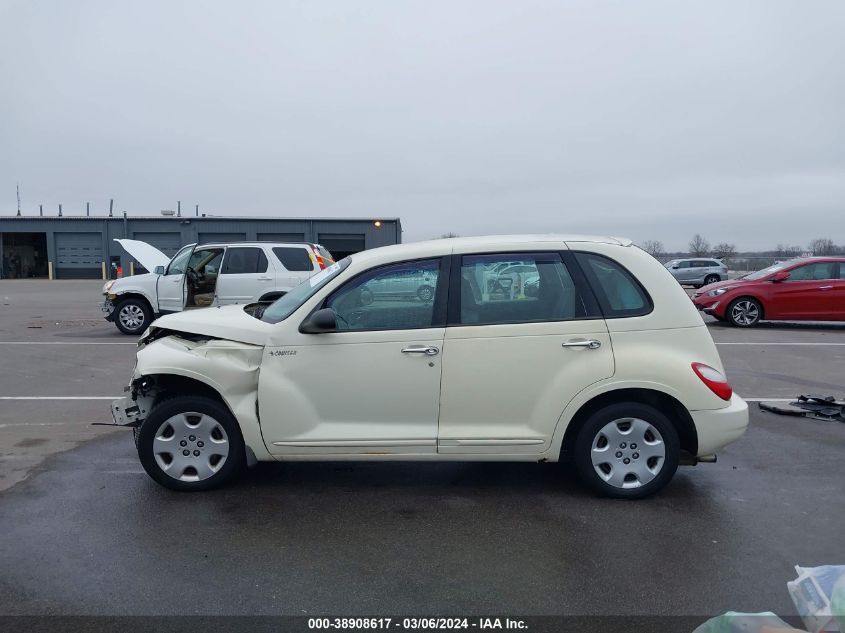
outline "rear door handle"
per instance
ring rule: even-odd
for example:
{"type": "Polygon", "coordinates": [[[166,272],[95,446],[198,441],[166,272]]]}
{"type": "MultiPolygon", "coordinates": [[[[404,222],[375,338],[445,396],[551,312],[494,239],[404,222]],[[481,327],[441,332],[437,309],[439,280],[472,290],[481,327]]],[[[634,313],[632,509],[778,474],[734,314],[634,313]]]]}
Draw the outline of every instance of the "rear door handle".
{"type": "Polygon", "coordinates": [[[433,356],[439,354],[439,349],[433,346],[419,345],[412,345],[400,350],[405,354],[423,354],[429,356],[433,356]]]}
{"type": "Polygon", "coordinates": [[[817,289],[821,290],[829,290],[833,288],[832,284],[827,286],[822,286],[817,289]]]}
{"type": "Polygon", "coordinates": [[[562,343],[562,347],[566,348],[569,347],[581,347],[591,349],[597,349],[601,347],[601,342],[592,338],[591,340],[573,341],[566,342],[562,343]]]}

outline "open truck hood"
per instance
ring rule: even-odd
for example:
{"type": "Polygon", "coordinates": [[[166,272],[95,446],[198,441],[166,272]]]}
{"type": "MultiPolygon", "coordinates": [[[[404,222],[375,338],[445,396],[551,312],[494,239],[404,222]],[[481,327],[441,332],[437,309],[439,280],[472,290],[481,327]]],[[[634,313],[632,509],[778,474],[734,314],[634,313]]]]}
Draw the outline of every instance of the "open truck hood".
{"type": "Polygon", "coordinates": [[[147,333],[142,337],[141,342],[151,337],[155,338],[157,333],[163,330],[193,334],[257,345],[264,345],[273,325],[257,319],[246,312],[243,305],[232,305],[228,306],[194,309],[163,316],[152,323],[147,333]]]}
{"type": "Polygon", "coordinates": [[[151,272],[158,266],[167,266],[171,258],[167,256],[159,250],[147,243],[142,241],[126,239],[115,239],[122,247],[146,269],[151,272]]]}

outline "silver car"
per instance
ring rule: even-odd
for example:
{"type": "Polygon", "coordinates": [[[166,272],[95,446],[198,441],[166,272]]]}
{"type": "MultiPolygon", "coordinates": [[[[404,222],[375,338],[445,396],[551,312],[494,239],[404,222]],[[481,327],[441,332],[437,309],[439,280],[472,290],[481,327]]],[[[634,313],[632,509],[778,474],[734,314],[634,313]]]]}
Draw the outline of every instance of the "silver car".
{"type": "Polygon", "coordinates": [[[729,279],[727,266],[721,261],[713,258],[689,258],[687,259],[676,259],[666,263],[665,266],[681,285],[692,285],[696,288],[729,279]]]}

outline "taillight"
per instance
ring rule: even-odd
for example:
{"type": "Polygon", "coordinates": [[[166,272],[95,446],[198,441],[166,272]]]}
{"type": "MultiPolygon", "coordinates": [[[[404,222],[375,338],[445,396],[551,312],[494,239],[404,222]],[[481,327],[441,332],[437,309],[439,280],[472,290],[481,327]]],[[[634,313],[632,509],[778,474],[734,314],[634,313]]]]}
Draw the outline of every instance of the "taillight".
{"type": "Polygon", "coordinates": [[[691,364],[692,369],[702,382],[716,395],[725,401],[729,401],[733,395],[733,391],[725,376],[720,372],[712,367],[703,363],[695,362],[691,364]]]}

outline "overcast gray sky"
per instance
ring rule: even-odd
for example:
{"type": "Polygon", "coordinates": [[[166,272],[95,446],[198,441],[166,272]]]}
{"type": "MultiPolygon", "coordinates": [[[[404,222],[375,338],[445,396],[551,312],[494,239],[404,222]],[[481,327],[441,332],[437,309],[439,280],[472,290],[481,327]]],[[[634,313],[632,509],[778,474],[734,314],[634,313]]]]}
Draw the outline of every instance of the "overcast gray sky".
{"type": "Polygon", "coordinates": [[[0,215],[15,213],[15,182],[20,182],[24,213],[34,214],[41,202],[51,214],[61,201],[66,213],[84,213],[85,200],[101,215],[113,196],[118,209],[145,215],[182,203],[211,213],[292,216],[400,216],[409,242],[452,231],[464,235],[510,232],[584,232],[661,239],[668,248],[683,248],[694,232],[744,248],[769,248],[780,242],[802,245],[820,235],[845,243],[845,1],[725,1],[437,1],[157,2],[0,0],[0,215]]]}

